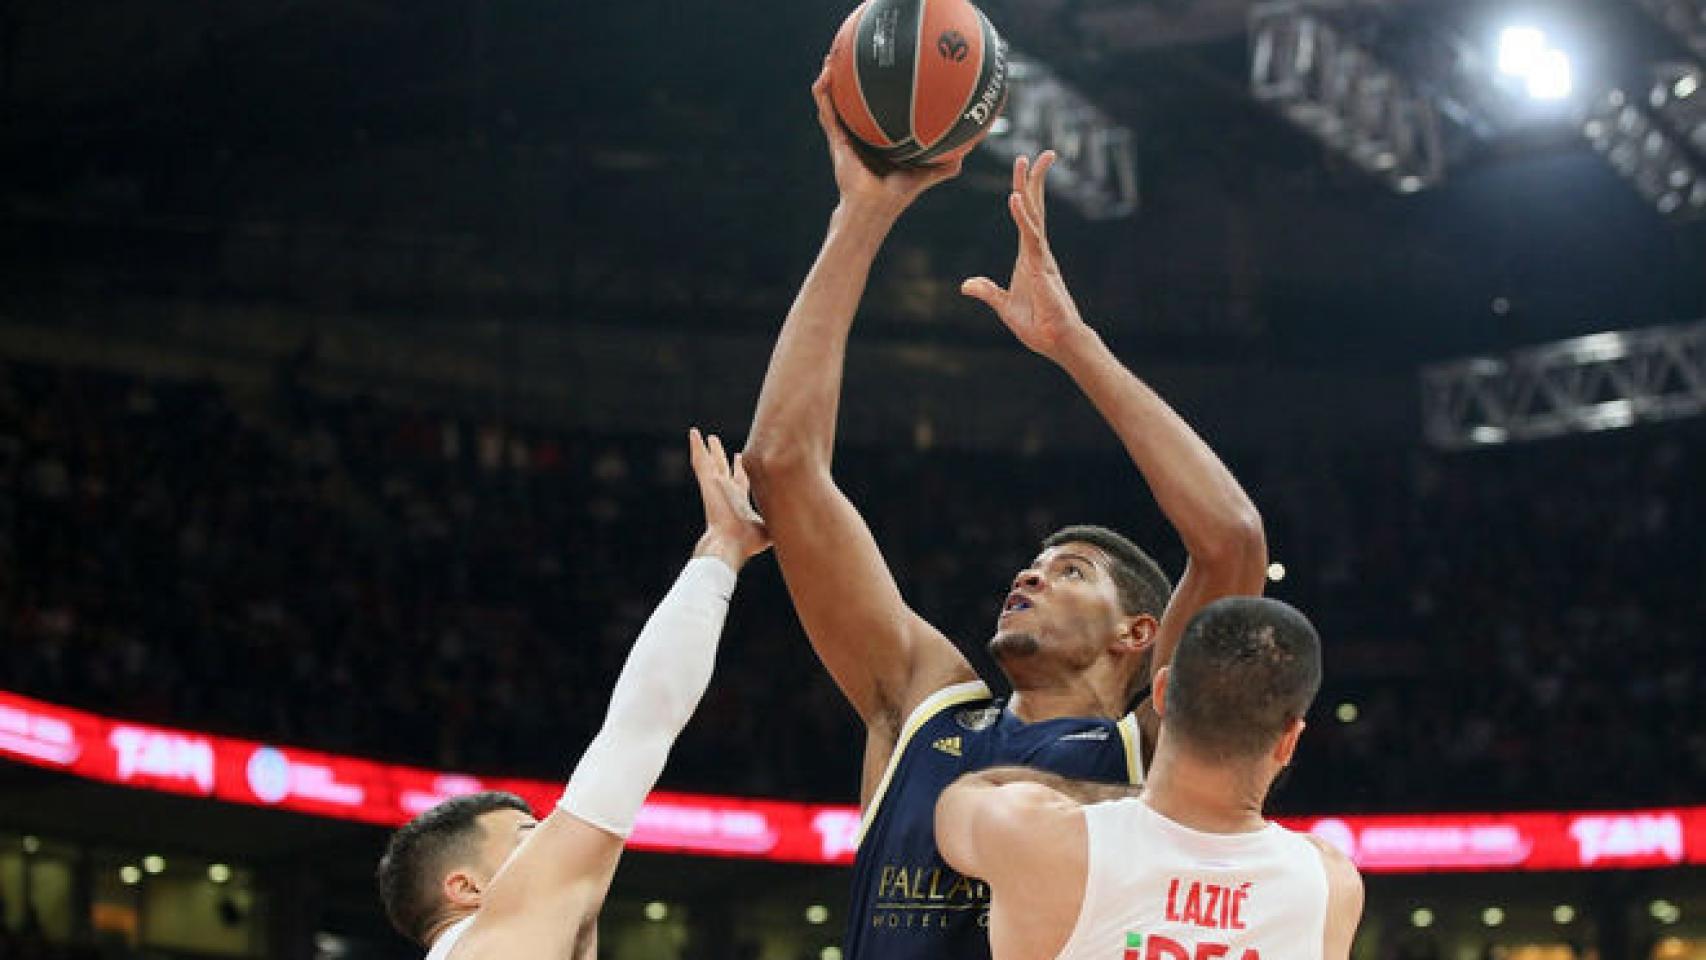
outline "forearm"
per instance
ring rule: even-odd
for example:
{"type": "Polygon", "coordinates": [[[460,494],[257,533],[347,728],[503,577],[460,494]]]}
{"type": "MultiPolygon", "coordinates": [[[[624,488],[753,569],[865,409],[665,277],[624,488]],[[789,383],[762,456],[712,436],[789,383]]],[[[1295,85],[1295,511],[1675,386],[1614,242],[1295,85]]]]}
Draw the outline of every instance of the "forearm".
{"type": "Polygon", "coordinates": [[[894,223],[893,213],[869,206],[845,203],[834,211],[823,247],[783,324],[762,388],[745,452],[749,461],[774,468],[776,460],[788,454],[809,462],[827,464],[831,460],[847,341],[877,251],[894,223]]]}
{"type": "Polygon", "coordinates": [[[660,775],[674,741],[689,720],[708,685],[736,576],[732,566],[712,556],[694,557],[643,628],[630,653],[614,689],[604,724],[579,762],[559,805],[586,822],[618,836],[626,837],[645,798],[660,775]]]}
{"type": "Polygon", "coordinates": [[[1193,561],[1228,568],[1231,579],[1248,582],[1250,590],[1259,592],[1266,564],[1266,546],[1259,513],[1241,485],[1215,453],[1167,403],[1123,365],[1095,332],[1086,327],[1058,359],[1062,366],[1113,429],[1146,482],[1161,509],[1182,540],[1193,561]]]}

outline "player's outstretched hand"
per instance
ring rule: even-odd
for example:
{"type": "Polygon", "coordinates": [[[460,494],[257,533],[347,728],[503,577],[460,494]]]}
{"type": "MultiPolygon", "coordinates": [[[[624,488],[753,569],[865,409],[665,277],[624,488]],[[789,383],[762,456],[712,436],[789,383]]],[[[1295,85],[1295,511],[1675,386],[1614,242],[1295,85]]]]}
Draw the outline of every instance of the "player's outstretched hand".
{"type": "Polygon", "coordinates": [[[1008,197],[1008,207],[1019,232],[1019,250],[1009,285],[1005,289],[987,277],[974,277],[963,282],[961,292],[988,305],[1027,348],[1056,361],[1071,338],[1088,330],[1068,290],[1048,242],[1046,231],[1045,177],[1057,158],[1053,151],[1044,151],[1033,164],[1025,155],[1015,159],[1012,190],[1008,197]]]}
{"type": "Polygon", "coordinates": [[[736,453],[731,464],[718,435],[704,437],[696,427],[689,432],[690,462],[698,484],[705,513],[706,529],[693,555],[719,557],[737,572],[745,562],[770,547],[770,538],[762,518],[751,505],[749,481],[740,455],[736,453]]]}
{"type": "Polygon", "coordinates": [[[926,190],[959,174],[963,160],[958,158],[936,165],[920,167],[899,167],[881,171],[873,169],[840,122],[830,97],[830,71],[827,57],[823,69],[812,87],[819,122],[826,138],[834,169],[835,178],[844,204],[866,204],[886,216],[897,216],[926,190]]]}

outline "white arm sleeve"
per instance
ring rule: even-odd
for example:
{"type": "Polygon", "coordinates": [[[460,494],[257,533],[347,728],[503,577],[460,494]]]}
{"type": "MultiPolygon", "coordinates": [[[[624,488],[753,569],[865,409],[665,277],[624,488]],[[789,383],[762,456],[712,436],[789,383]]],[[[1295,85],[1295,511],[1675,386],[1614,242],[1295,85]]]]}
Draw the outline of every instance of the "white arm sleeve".
{"type": "Polygon", "coordinates": [[[639,810],[660,775],[675,740],[688,721],[708,686],[719,640],[736,580],[736,572],[720,559],[703,557],[691,559],[643,628],[630,653],[614,689],[603,726],[581,758],[558,805],[576,817],[625,840],[632,830],[639,810]]]}

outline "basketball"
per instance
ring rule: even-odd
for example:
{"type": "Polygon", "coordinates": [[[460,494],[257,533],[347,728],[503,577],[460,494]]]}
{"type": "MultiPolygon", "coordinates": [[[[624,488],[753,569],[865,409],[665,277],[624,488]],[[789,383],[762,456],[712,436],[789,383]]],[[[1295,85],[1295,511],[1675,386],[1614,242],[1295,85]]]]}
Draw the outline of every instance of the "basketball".
{"type": "Polygon", "coordinates": [[[980,10],[967,0],[866,0],[845,20],[831,48],[831,97],[845,129],[882,159],[897,165],[917,166],[945,162],[968,152],[989,132],[1006,99],[1008,84],[1007,50],[996,30],[980,10]]]}

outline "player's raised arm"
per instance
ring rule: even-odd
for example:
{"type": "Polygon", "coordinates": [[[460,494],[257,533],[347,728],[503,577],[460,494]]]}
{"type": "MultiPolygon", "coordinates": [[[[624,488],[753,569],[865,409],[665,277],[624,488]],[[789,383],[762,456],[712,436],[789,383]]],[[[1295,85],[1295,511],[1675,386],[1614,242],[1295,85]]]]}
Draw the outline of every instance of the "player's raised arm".
{"type": "Polygon", "coordinates": [[[821,250],[785,320],[764,381],[745,455],[759,506],[775,539],[778,559],[799,616],[820,658],[872,731],[891,739],[913,703],[949,682],[973,677],[971,669],[949,642],[907,607],[866,524],[832,479],[831,464],[846,345],[874,256],[900,214],[921,192],[957,173],[958,161],[940,167],[875,174],[868,168],[839,124],[829,100],[827,69],[813,87],[819,121],[828,143],[840,197],[821,250]]]}
{"type": "Polygon", "coordinates": [[[681,575],[642,629],[615,685],[604,724],[580,760],[556,809],[535,829],[497,873],[479,901],[475,918],[452,957],[459,960],[490,957],[581,956],[596,933],[592,923],[606,893],[624,842],[675,741],[696,708],[708,684],[720,635],[740,567],[769,544],[763,522],[750,508],[740,457],[731,467],[716,436],[704,440],[696,429],[690,436],[691,459],[705,509],[706,529],[681,575]]]}
{"type": "Polygon", "coordinates": [[[1024,345],[1064,368],[1115,431],[1189,553],[1188,564],[1160,623],[1151,660],[1151,676],[1169,661],[1187,621],[1208,603],[1223,596],[1261,593],[1266,579],[1267,548],[1260,515],[1235,478],[1209,447],[1171,407],[1125,367],[1079,313],[1051,251],[1046,233],[1045,179],[1055,155],[1045,151],[1033,165],[1023,157],[1016,159],[1009,208],[1019,232],[1019,252],[1008,288],[982,276],[965,281],[961,291],[989,305],[1024,345]]]}

